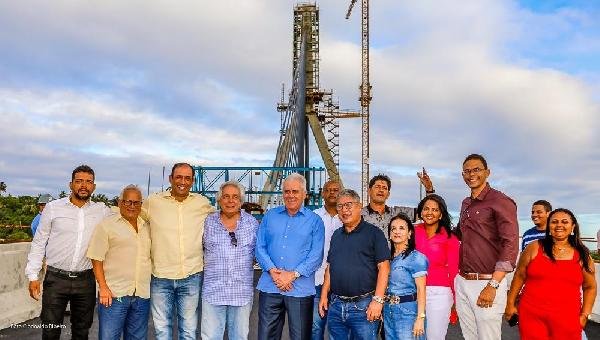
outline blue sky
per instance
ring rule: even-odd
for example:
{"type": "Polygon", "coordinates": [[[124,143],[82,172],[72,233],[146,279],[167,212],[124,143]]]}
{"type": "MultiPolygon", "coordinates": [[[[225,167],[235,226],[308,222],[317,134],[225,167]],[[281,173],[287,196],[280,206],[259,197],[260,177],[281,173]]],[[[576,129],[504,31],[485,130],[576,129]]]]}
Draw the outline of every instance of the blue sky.
{"type": "MultiPolygon", "coordinates": [[[[291,74],[291,35],[293,1],[256,0],[255,1],[105,1],[101,3],[70,1],[13,1],[0,3],[0,161],[0,180],[7,182],[10,194],[34,194],[66,190],[72,167],[87,162],[97,170],[98,192],[114,195],[125,183],[145,183],[149,171],[153,172],[153,189],[159,189],[161,168],[180,160],[208,166],[271,166],[278,141],[279,115],[275,110],[283,81],[289,89],[291,74]]],[[[485,154],[492,170],[491,183],[517,200],[520,216],[527,216],[531,202],[542,197],[581,214],[598,214],[600,197],[600,137],[600,3],[593,1],[460,1],[406,1],[382,0],[371,3],[371,75],[373,90],[371,137],[371,173],[387,171],[393,180],[391,204],[417,204],[418,188],[414,173],[423,166],[429,169],[437,188],[455,211],[467,192],[459,174],[464,156],[475,151],[485,154]]],[[[345,21],[346,1],[319,1],[321,24],[321,87],[334,90],[342,108],[356,109],[360,74],[360,32],[358,11],[345,21]]],[[[341,169],[346,186],[359,187],[360,137],[358,120],[345,120],[341,127],[341,169]]]]}

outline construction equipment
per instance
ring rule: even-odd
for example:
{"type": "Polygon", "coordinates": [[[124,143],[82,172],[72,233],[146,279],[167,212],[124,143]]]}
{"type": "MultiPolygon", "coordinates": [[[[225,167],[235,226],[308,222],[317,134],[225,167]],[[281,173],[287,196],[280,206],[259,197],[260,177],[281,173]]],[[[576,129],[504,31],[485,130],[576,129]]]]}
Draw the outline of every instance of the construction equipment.
{"type": "MultiPolygon", "coordinates": [[[[362,133],[361,137],[362,153],[361,198],[364,205],[368,204],[369,160],[369,125],[370,115],[369,108],[372,97],[371,93],[372,87],[369,80],[369,0],[361,0],[361,76],[360,95],[359,99],[361,106],[361,115],[362,120],[361,129],[362,133]]],[[[349,7],[346,14],[346,19],[349,19],[353,8],[357,0],[351,0],[349,7]]]]}
{"type": "MultiPolygon", "coordinates": [[[[282,97],[276,108],[281,114],[280,138],[273,168],[294,167],[305,168],[309,167],[309,134],[312,133],[326,169],[328,178],[341,181],[339,170],[339,125],[336,119],[358,117],[360,113],[347,110],[340,110],[338,104],[333,102],[333,90],[327,91],[319,89],[319,10],[315,4],[300,4],[294,7],[292,70],[292,86],[287,103],[285,101],[285,91],[282,86],[282,97]]],[[[274,188],[278,187],[283,179],[283,173],[278,170],[274,170],[269,174],[262,191],[266,193],[260,196],[260,206],[264,208],[270,205],[271,193],[274,188]]],[[[311,187],[310,176],[304,173],[307,183],[307,190],[311,187]]]]}

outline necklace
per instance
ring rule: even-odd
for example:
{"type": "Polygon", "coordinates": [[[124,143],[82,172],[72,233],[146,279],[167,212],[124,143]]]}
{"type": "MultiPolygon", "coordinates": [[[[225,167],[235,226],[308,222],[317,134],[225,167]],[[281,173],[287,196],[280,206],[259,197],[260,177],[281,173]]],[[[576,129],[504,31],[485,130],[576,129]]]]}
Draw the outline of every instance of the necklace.
{"type": "Polygon", "coordinates": [[[565,247],[561,247],[554,245],[553,247],[553,251],[559,254],[561,254],[568,249],[565,247]]]}

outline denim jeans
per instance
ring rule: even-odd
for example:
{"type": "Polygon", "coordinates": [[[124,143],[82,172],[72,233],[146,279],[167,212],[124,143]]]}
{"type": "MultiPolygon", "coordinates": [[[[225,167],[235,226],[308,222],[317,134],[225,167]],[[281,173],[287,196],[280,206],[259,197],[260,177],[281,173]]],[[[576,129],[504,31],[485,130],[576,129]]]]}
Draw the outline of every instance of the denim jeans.
{"type": "Polygon", "coordinates": [[[350,302],[345,302],[341,300],[335,295],[332,294],[328,311],[327,322],[329,332],[331,339],[339,340],[344,339],[349,339],[350,333],[352,333],[352,339],[361,340],[373,340],[377,339],[377,332],[380,321],[368,322],[366,312],[369,305],[372,300],[372,296],[368,296],[356,301],[350,302]]]}
{"type": "Polygon", "coordinates": [[[202,284],[203,272],[199,272],[182,279],[170,279],[158,278],[152,275],[151,282],[151,308],[155,331],[156,340],[171,340],[173,337],[173,311],[177,311],[178,334],[180,340],[188,339],[195,340],[199,316],[201,289],[202,284]]]}
{"type": "Polygon", "coordinates": [[[322,285],[315,286],[316,292],[313,309],[312,332],[312,340],[324,340],[324,334],[327,321],[327,313],[322,319],[319,313],[319,305],[321,294],[322,285]]]}
{"type": "Polygon", "coordinates": [[[202,307],[201,336],[202,340],[222,340],[225,328],[227,326],[228,340],[244,340],[248,339],[250,314],[252,309],[252,301],[243,306],[214,305],[202,300],[202,307]]]}
{"type": "Polygon", "coordinates": [[[383,311],[383,320],[386,340],[402,340],[406,339],[410,340],[415,339],[426,339],[425,334],[417,337],[413,336],[413,329],[417,316],[417,301],[407,302],[396,304],[385,303],[383,311]]]}
{"type": "Polygon", "coordinates": [[[113,298],[110,306],[106,307],[98,302],[99,340],[120,340],[122,335],[125,340],[139,340],[147,338],[148,326],[148,321],[150,306],[150,299],[133,296],[125,296],[118,298],[113,298]]]}

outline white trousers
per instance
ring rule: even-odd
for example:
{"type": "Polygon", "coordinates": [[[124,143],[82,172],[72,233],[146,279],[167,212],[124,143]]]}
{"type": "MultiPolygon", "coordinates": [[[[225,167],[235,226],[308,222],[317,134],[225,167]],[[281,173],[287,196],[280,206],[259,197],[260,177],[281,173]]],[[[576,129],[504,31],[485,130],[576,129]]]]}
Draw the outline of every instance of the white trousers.
{"type": "Polygon", "coordinates": [[[448,329],[450,312],[453,302],[453,296],[450,287],[438,286],[426,286],[426,332],[427,340],[444,340],[448,329]]]}
{"type": "Polygon", "coordinates": [[[489,280],[467,280],[458,274],[455,279],[456,307],[463,335],[466,340],[501,340],[501,327],[507,299],[507,280],[502,280],[496,292],[496,295],[492,307],[484,308],[477,306],[477,300],[481,291],[487,284],[489,280]]]}

